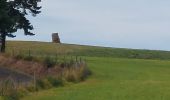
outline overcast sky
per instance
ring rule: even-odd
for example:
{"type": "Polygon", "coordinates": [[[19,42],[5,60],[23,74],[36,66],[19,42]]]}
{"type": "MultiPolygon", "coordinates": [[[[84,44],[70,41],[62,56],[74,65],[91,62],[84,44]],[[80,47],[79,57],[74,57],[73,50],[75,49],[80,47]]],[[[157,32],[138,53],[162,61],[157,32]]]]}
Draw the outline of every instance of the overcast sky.
{"type": "Polygon", "coordinates": [[[22,31],[19,31],[16,33],[17,37],[11,40],[22,40],[43,41],[51,41],[51,33],[58,32],[60,36],[62,42],[66,43],[77,44],[93,45],[115,47],[128,48],[149,49],[153,49],[170,50],[170,0],[42,0],[42,13],[36,17],[31,17],[29,18],[34,26],[35,29],[32,31],[36,33],[36,36],[24,36],[22,31]]]}

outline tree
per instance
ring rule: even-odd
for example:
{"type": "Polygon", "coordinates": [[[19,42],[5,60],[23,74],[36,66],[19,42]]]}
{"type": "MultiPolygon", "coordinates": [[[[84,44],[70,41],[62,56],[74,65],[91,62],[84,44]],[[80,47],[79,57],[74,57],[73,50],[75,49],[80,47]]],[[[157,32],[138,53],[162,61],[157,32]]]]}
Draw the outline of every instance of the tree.
{"type": "Polygon", "coordinates": [[[42,8],[39,5],[38,7],[38,2],[42,1],[40,0],[0,0],[0,38],[1,46],[0,50],[1,52],[5,52],[6,36],[10,37],[14,37],[16,36],[12,34],[15,32],[17,32],[18,29],[23,29],[25,35],[35,35],[29,30],[33,30],[33,27],[30,22],[26,17],[27,14],[28,16],[28,13],[32,14],[32,16],[35,16],[41,12],[42,11],[38,11],[42,8]]]}

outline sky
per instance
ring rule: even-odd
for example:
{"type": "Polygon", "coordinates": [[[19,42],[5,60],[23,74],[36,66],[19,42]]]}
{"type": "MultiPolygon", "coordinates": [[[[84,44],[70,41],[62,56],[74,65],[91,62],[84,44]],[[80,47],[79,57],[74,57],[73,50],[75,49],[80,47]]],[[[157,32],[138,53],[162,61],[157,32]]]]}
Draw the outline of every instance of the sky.
{"type": "Polygon", "coordinates": [[[41,0],[43,1],[39,4],[43,7],[41,8],[42,13],[35,17],[28,16],[31,22],[34,26],[33,32],[37,34],[34,36],[24,36],[23,31],[19,31],[14,34],[18,37],[12,39],[7,37],[8,40],[15,40],[38,41],[44,41],[51,42],[51,33],[59,33],[60,38],[63,43],[75,44],[90,45],[110,47],[130,48],[139,49],[147,49],[166,50],[170,50],[170,0],[41,0]]]}

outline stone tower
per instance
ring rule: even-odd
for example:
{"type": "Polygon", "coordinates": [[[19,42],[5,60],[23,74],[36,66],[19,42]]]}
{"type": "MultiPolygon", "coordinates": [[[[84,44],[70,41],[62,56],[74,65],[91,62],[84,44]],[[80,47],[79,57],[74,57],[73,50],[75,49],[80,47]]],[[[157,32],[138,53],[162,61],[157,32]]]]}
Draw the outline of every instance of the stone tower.
{"type": "Polygon", "coordinates": [[[55,43],[61,43],[60,40],[58,33],[52,33],[52,42],[55,43]]]}

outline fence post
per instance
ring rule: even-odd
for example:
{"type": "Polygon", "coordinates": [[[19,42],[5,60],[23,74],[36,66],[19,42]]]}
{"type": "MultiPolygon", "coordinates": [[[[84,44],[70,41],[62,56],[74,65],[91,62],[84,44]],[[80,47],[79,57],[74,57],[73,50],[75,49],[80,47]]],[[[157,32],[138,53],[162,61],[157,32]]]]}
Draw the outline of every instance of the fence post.
{"type": "Polygon", "coordinates": [[[15,56],[14,53],[15,55],[14,50],[14,49],[12,49],[12,56],[15,56]]]}
{"type": "Polygon", "coordinates": [[[37,91],[36,88],[37,90],[36,83],[36,72],[34,70],[34,87],[35,91],[37,91]]]}
{"type": "Polygon", "coordinates": [[[28,53],[29,58],[31,56],[31,52],[29,48],[28,53]]]}

